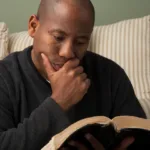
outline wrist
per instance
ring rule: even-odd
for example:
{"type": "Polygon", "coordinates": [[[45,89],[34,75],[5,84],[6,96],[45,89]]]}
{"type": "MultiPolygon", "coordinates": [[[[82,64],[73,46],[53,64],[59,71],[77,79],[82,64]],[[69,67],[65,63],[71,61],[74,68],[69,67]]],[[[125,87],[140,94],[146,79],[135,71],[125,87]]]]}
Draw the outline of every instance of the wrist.
{"type": "Polygon", "coordinates": [[[68,112],[69,106],[68,104],[64,102],[65,101],[52,94],[51,97],[61,108],[62,110],[66,112],[67,110],[68,112]]]}

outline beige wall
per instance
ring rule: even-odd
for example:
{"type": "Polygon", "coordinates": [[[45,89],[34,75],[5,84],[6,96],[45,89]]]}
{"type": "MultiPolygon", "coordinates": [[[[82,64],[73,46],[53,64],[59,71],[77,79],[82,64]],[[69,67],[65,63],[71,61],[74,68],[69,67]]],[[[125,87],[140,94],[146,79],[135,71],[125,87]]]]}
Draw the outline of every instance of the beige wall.
{"type": "MultiPolygon", "coordinates": [[[[113,23],[117,21],[123,20],[125,19],[139,17],[150,14],[150,0],[92,0],[93,5],[94,4],[96,11],[96,20],[95,24],[97,25],[101,25],[113,23]]],[[[0,22],[3,21],[7,23],[11,32],[15,32],[25,30],[27,30],[27,26],[28,20],[31,14],[36,13],[38,6],[40,0],[0,0],[0,22]]]]}

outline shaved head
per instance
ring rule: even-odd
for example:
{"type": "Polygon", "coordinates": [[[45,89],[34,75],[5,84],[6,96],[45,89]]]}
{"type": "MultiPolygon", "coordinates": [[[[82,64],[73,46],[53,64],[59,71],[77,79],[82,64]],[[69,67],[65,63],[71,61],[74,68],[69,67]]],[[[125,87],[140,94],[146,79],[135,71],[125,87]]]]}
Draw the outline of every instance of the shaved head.
{"type": "Polygon", "coordinates": [[[32,59],[37,69],[42,75],[46,77],[46,73],[45,68],[43,65],[43,60],[40,53],[44,53],[47,56],[49,61],[53,66],[54,70],[59,70],[66,62],[75,58],[82,60],[87,50],[92,32],[93,31],[95,15],[94,8],[90,0],[41,0],[37,14],[38,15],[32,15],[29,20],[28,29],[29,35],[34,39],[33,46],[32,54],[32,59]]]}
{"type": "Polygon", "coordinates": [[[37,15],[38,19],[40,20],[44,19],[47,15],[54,13],[56,11],[58,11],[56,7],[58,5],[56,4],[65,3],[69,5],[70,5],[70,6],[75,8],[76,7],[82,9],[80,10],[85,10],[89,12],[90,13],[93,20],[93,24],[95,20],[95,11],[93,5],[90,0],[41,0],[38,10],[37,15]]]}

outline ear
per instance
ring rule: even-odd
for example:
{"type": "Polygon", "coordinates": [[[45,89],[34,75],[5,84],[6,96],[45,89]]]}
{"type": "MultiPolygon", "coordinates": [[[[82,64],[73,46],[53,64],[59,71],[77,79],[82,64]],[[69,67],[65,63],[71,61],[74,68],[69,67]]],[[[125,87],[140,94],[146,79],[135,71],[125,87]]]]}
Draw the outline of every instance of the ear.
{"type": "Polygon", "coordinates": [[[38,29],[39,25],[39,21],[36,15],[32,15],[29,20],[28,27],[28,32],[31,37],[34,38],[36,30],[38,29]]]}

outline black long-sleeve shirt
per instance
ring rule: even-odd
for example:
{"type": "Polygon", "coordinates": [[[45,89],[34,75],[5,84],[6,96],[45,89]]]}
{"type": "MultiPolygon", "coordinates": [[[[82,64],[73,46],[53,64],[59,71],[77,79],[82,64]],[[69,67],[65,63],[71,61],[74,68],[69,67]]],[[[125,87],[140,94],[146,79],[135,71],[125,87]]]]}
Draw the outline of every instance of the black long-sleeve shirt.
{"type": "Polygon", "coordinates": [[[99,115],[103,115],[107,116],[111,118],[120,115],[132,115],[146,118],[145,115],[135,95],[131,84],[127,76],[123,70],[117,64],[110,60],[98,55],[91,52],[87,52],[82,62],[84,69],[88,76],[91,80],[91,85],[87,93],[79,103],[74,106],[67,112],[63,112],[61,108],[56,104],[54,100],[50,97],[52,93],[50,85],[39,73],[36,69],[32,61],[31,57],[31,53],[32,47],[27,47],[24,51],[12,53],[7,57],[0,62],[0,150],[40,150],[50,139],[53,135],[61,131],[65,128],[71,123],[83,118],[88,117],[99,115]]]}

